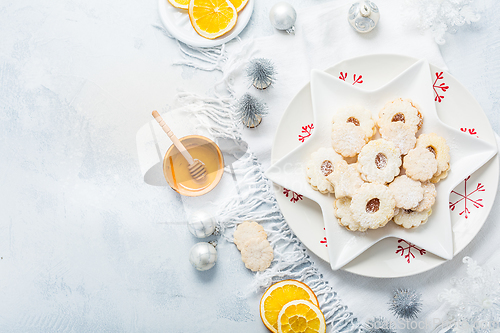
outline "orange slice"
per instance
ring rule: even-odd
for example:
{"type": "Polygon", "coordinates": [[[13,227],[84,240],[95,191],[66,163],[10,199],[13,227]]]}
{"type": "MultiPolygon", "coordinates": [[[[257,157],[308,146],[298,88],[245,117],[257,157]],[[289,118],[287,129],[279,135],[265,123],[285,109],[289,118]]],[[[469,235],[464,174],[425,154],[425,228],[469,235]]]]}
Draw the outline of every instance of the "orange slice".
{"type": "Polygon", "coordinates": [[[324,316],[318,306],[306,300],[294,300],[283,306],[278,316],[278,333],[301,333],[305,332],[310,333],[326,333],[326,325],[324,316]]]}
{"type": "Polygon", "coordinates": [[[236,9],[230,1],[224,0],[190,0],[188,11],[191,23],[198,34],[208,39],[214,39],[223,35],[232,29],[236,25],[237,17],[237,13],[236,9]]]}
{"type": "Polygon", "coordinates": [[[272,332],[277,333],[278,331],[278,316],[283,306],[288,303],[295,300],[305,300],[319,307],[319,304],[315,294],[306,284],[296,280],[284,280],[270,286],[263,295],[260,302],[260,316],[265,326],[272,332]]]}
{"type": "Polygon", "coordinates": [[[246,6],[249,0],[229,0],[233,5],[236,9],[238,13],[246,6]]]}
{"type": "Polygon", "coordinates": [[[186,9],[187,11],[189,4],[190,0],[168,0],[169,3],[173,6],[177,8],[184,9],[186,9]]]}

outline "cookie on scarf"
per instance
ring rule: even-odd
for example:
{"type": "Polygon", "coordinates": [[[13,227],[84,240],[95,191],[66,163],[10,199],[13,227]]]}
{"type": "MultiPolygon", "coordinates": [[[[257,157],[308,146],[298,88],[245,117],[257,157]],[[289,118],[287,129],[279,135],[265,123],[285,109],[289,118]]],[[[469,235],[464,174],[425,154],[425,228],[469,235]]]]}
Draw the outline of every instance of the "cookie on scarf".
{"type": "Polygon", "coordinates": [[[332,126],[331,140],[332,139],[331,143],[334,150],[341,155],[345,157],[353,157],[357,155],[361,150],[367,141],[364,130],[359,126],[352,123],[334,123],[332,126]]]}
{"type": "Polygon", "coordinates": [[[412,209],[417,207],[424,197],[424,189],[420,181],[416,181],[410,178],[405,175],[396,177],[392,183],[388,185],[390,189],[393,194],[396,201],[396,207],[404,209],[412,209]]]}
{"type": "Polygon", "coordinates": [[[424,191],[423,198],[422,200],[417,207],[413,209],[414,211],[419,212],[430,209],[434,204],[436,199],[437,193],[434,183],[426,182],[421,184],[424,191]]]}
{"type": "Polygon", "coordinates": [[[377,125],[381,128],[388,126],[392,122],[402,122],[407,126],[413,128],[415,133],[422,127],[423,121],[423,117],[418,106],[410,99],[405,99],[399,98],[387,103],[380,111],[379,114],[379,118],[377,121],[377,125]]]}
{"type": "Polygon", "coordinates": [[[348,106],[350,107],[339,108],[335,113],[333,117],[333,123],[340,124],[351,123],[362,128],[365,134],[365,139],[370,139],[376,133],[376,129],[375,122],[372,118],[372,112],[361,106],[348,106]]]}
{"type": "Polygon", "coordinates": [[[386,185],[371,183],[364,183],[352,198],[350,206],[353,220],[360,224],[360,228],[365,228],[376,229],[385,226],[387,223],[394,215],[396,202],[392,193],[386,185]]]}
{"type": "Polygon", "coordinates": [[[334,166],[334,170],[327,178],[330,182],[334,188],[336,198],[342,198],[347,196],[351,198],[354,194],[364,183],[357,168],[357,164],[347,164],[346,160],[342,160],[336,162],[334,166]]]}
{"type": "Polygon", "coordinates": [[[334,170],[334,166],[335,162],[342,160],[342,157],[338,154],[331,148],[320,148],[319,150],[311,154],[311,156],[306,166],[306,173],[308,182],[311,184],[312,188],[324,194],[327,193],[333,193],[334,191],[333,187],[327,178],[334,170]]]}
{"type": "Polygon", "coordinates": [[[429,133],[425,134],[421,134],[417,140],[416,147],[420,147],[428,149],[432,153],[433,153],[437,161],[437,170],[434,176],[438,176],[449,169],[450,156],[449,152],[450,150],[447,144],[445,139],[441,137],[434,133],[429,133]]]}
{"type": "Polygon", "coordinates": [[[243,248],[245,243],[249,240],[254,238],[263,239],[267,239],[267,235],[262,226],[256,222],[246,221],[238,225],[233,235],[234,240],[233,240],[235,244],[240,252],[243,248]]]}
{"type": "Polygon", "coordinates": [[[418,212],[411,210],[400,209],[397,215],[393,219],[395,223],[407,229],[419,227],[422,224],[426,223],[429,217],[432,213],[432,209],[428,209],[420,212],[418,212]]]}
{"type": "Polygon", "coordinates": [[[390,183],[400,172],[401,161],[400,152],[392,142],[382,139],[370,141],[367,145],[365,145],[358,156],[358,169],[363,180],[381,184],[390,183]]]}
{"type": "Polygon", "coordinates": [[[403,159],[403,166],[405,169],[406,175],[412,179],[424,182],[431,179],[436,172],[438,163],[433,153],[426,148],[416,147],[408,152],[408,153],[403,159]]]}
{"type": "Polygon", "coordinates": [[[270,244],[266,239],[256,238],[252,238],[245,242],[243,247],[241,251],[241,256],[242,260],[245,264],[245,267],[253,271],[263,271],[269,267],[274,257],[272,248],[270,244]]]}
{"type": "Polygon", "coordinates": [[[393,142],[398,149],[402,155],[406,155],[410,149],[412,149],[415,147],[417,139],[415,135],[414,127],[407,125],[401,122],[390,122],[379,130],[382,138],[389,141],[393,142]]]}
{"type": "Polygon", "coordinates": [[[334,201],[334,213],[337,218],[340,225],[351,231],[366,231],[368,227],[361,227],[360,224],[353,219],[350,207],[351,203],[351,197],[343,197],[334,201]]]}

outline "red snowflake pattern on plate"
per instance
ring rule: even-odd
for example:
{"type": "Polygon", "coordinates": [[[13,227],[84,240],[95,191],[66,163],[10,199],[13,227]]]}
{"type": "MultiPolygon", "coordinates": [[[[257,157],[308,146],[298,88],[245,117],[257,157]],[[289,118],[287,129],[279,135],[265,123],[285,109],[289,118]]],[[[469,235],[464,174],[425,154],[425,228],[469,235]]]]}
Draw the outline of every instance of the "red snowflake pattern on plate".
{"type": "Polygon", "coordinates": [[[410,262],[412,261],[410,260],[415,258],[415,256],[412,252],[412,248],[413,249],[417,250],[420,255],[422,255],[426,254],[426,250],[425,249],[421,249],[413,244],[404,240],[405,239],[400,239],[399,238],[398,243],[404,242],[406,245],[404,248],[402,245],[398,245],[398,250],[394,253],[398,254],[398,253],[406,259],[408,264],[412,263],[410,262]]]}
{"type": "MultiPolygon", "coordinates": [[[[353,81],[352,85],[353,85],[357,83],[359,84],[363,83],[362,76],[362,75],[357,76],[355,73],[353,76],[353,81]]],[[[339,79],[345,81],[346,81],[348,73],[340,72],[339,75],[339,79]]]]}
{"type": "Polygon", "coordinates": [[[463,202],[463,210],[460,211],[459,215],[463,215],[467,220],[471,212],[470,211],[467,204],[469,203],[469,208],[471,203],[475,208],[483,208],[484,206],[482,203],[482,198],[473,199],[472,196],[476,193],[485,191],[484,184],[478,183],[473,191],[469,193],[467,191],[467,183],[470,179],[471,175],[464,180],[463,185],[463,194],[453,191],[450,193],[459,197],[458,201],[452,202],[450,200],[449,205],[451,211],[454,211],[458,204],[463,202]]]}
{"type": "Polygon", "coordinates": [[[435,72],[436,78],[433,84],[433,88],[436,96],[434,100],[440,103],[444,99],[444,95],[439,95],[441,94],[437,91],[441,89],[441,93],[445,93],[449,88],[444,82],[438,85],[438,81],[444,79],[443,72],[435,72]]]}
{"type": "Polygon", "coordinates": [[[299,136],[298,140],[303,143],[305,139],[311,136],[312,134],[312,130],[314,129],[314,125],[313,124],[309,124],[311,125],[302,126],[302,133],[306,135],[300,135],[299,133],[298,138],[299,136]]]}
{"type": "Polygon", "coordinates": [[[479,137],[477,134],[477,133],[474,128],[460,128],[461,131],[469,134],[473,136],[476,136],[478,139],[479,137]]]}
{"type": "Polygon", "coordinates": [[[299,201],[299,200],[303,200],[303,196],[295,192],[285,188],[283,188],[283,193],[287,198],[290,197],[290,202],[295,203],[299,201]]]}
{"type": "MultiPolygon", "coordinates": [[[[319,241],[321,242],[320,243],[325,245],[325,247],[328,247],[327,240],[326,236],[322,238],[324,239],[319,241]]],[[[326,230],[324,227],[323,230],[326,230]]]]}

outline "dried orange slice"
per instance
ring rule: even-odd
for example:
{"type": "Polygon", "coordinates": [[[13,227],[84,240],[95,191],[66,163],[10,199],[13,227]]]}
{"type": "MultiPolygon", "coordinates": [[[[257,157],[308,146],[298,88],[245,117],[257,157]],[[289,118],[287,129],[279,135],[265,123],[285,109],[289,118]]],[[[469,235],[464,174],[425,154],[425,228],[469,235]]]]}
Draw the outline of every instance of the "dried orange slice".
{"type": "Polygon", "coordinates": [[[184,9],[186,9],[187,11],[189,4],[190,0],[168,0],[169,3],[173,6],[177,8],[184,9]]]}
{"type": "Polygon", "coordinates": [[[188,11],[191,23],[198,34],[208,39],[214,39],[223,35],[232,29],[236,25],[237,17],[237,13],[236,9],[230,1],[224,0],[190,0],[188,11]]]}
{"type": "Polygon", "coordinates": [[[283,306],[288,303],[295,300],[304,300],[314,304],[318,307],[319,304],[315,294],[306,284],[296,280],[284,280],[270,286],[263,295],[260,302],[260,316],[265,326],[274,333],[278,333],[278,316],[283,306]]]}
{"type": "Polygon", "coordinates": [[[306,300],[294,300],[283,306],[278,316],[278,333],[301,333],[305,332],[310,333],[326,333],[326,325],[324,316],[318,306],[306,300]]]}
{"type": "Polygon", "coordinates": [[[249,0],[229,0],[234,6],[236,9],[238,13],[246,6],[249,0]]]}

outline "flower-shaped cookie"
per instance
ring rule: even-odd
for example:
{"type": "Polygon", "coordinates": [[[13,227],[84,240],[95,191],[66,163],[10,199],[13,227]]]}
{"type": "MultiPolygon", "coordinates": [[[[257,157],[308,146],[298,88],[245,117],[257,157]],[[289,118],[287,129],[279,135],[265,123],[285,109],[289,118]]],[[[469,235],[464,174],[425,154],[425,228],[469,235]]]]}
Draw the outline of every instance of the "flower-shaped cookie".
{"type": "Polygon", "coordinates": [[[322,193],[333,193],[334,191],[333,187],[327,178],[334,170],[334,166],[335,162],[342,160],[342,157],[338,154],[331,148],[320,148],[319,150],[311,154],[311,156],[306,166],[306,174],[308,182],[311,184],[312,188],[322,193]]]}

